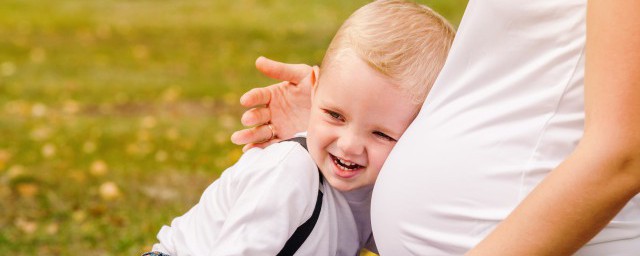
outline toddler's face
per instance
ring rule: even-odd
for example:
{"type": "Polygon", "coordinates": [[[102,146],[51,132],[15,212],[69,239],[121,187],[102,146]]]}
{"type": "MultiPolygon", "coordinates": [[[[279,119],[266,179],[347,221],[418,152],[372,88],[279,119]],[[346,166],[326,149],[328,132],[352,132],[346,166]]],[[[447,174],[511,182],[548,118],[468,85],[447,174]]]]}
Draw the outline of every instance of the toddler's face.
{"type": "Polygon", "coordinates": [[[332,65],[321,72],[323,72],[312,97],[312,103],[308,133],[308,148],[312,157],[329,183],[338,190],[347,191],[367,186],[373,185],[384,162],[396,142],[412,121],[418,109],[389,79],[375,71],[353,53],[349,51],[343,55],[332,65]]]}

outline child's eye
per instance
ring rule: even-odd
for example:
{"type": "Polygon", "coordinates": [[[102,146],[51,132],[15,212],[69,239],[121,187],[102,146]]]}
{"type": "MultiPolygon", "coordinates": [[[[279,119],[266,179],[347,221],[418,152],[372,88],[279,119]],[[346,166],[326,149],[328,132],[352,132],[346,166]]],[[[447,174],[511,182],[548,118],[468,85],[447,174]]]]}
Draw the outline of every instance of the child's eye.
{"type": "Polygon", "coordinates": [[[344,119],[341,114],[337,113],[333,111],[327,110],[324,111],[332,118],[340,121],[344,121],[344,119]]]}
{"type": "Polygon", "coordinates": [[[373,134],[379,137],[388,141],[394,142],[398,141],[397,140],[381,132],[377,131],[373,132],[373,134]]]}

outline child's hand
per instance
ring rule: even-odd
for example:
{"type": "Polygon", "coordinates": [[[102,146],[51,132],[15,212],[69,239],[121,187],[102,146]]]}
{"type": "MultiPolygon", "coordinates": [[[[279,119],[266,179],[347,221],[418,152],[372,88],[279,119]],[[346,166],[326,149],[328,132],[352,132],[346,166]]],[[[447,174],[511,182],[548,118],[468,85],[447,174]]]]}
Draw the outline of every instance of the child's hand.
{"type": "Polygon", "coordinates": [[[249,108],[242,116],[241,121],[244,126],[254,126],[235,132],[231,137],[232,142],[238,145],[246,144],[243,150],[255,147],[264,147],[284,139],[292,138],[297,132],[306,131],[308,125],[309,113],[311,105],[311,89],[316,77],[311,66],[304,64],[288,64],[275,61],[260,56],[256,61],[256,66],[259,71],[272,78],[284,81],[262,88],[254,88],[243,95],[240,100],[242,105],[249,108]]]}

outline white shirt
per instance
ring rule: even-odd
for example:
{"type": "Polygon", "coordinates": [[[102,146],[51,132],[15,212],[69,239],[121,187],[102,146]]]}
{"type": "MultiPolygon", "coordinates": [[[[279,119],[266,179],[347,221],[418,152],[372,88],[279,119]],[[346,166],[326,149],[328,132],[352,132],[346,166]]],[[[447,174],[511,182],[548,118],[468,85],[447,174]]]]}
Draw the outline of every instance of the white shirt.
{"type": "MultiPolygon", "coordinates": [[[[470,0],[447,61],[418,116],[399,141],[385,163],[374,189],[372,203],[372,224],[379,251],[384,255],[460,255],[473,247],[504,219],[532,189],[574,149],[583,133],[584,115],[583,92],[586,0],[513,0],[509,1],[487,0],[470,0]]],[[[577,255],[629,255],[640,251],[640,197],[636,196],[604,230],[580,251],[577,255]]]]}
{"type": "MultiPolygon", "coordinates": [[[[208,187],[203,194],[199,203],[182,216],[174,219],[169,227],[164,225],[158,234],[159,244],[154,245],[154,249],[174,256],[191,255],[276,255],[297,228],[310,218],[315,206],[319,184],[319,173],[315,164],[305,149],[295,142],[281,142],[262,149],[252,149],[246,152],[236,164],[226,170],[221,177],[208,187]]],[[[364,225],[357,223],[350,208],[357,212],[364,210],[356,204],[350,205],[343,195],[329,186],[328,182],[324,181],[322,186],[323,194],[322,208],[317,222],[312,232],[295,255],[357,255],[365,242],[359,233],[366,233],[367,238],[371,233],[368,214],[364,225]]],[[[370,194],[362,195],[356,193],[354,202],[368,201],[370,194]]],[[[370,208],[367,202],[366,211],[370,208]]]]}

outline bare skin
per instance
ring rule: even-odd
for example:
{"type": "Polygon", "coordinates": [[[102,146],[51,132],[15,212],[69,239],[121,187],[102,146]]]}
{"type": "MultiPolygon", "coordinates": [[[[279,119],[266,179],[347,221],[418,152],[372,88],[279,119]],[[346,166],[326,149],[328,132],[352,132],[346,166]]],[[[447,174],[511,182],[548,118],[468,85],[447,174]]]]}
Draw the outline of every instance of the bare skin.
{"type": "MultiPolygon", "coordinates": [[[[467,255],[569,255],[577,251],[606,226],[628,201],[640,192],[640,108],[640,36],[640,20],[635,17],[640,11],[640,1],[610,0],[590,0],[588,4],[587,23],[587,53],[585,76],[585,130],[582,140],[572,154],[543,180],[503,222],[467,255]]],[[[291,109],[275,110],[276,105],[270,103],[270,115],[258,115],[252,124],[271,122],[282,128],[288,125],[287,134],[278,132],[278,138],[285,138],[294,130],[305,131],[304,114],[291,109]],[[287,120],[283,125],[274,120],[287,120]]],[[[280,96],[288,97],[295,94],[276,92],[288,83],[281,83],[264,88],[255,89],[245,94],[243,105],[260,109],[261,104],[279,101],[278,106],[289,106],[292,101],[304,101],[304,97],[297,95],[297,99],[276,99],[280,96]]],[[[256,64],[259,70],[276,79],[298,82],[310,72],[303,68],[293,68],[288,64],[259,60],[256,64]]],[[[263,141],[271,135],[267,132],[246,132],[238,142],[263,141]]],[[[249,145],[254,146],[268,145],[276,140],[271,140],[264,143],[249,145]]],[[[296,104],[294,108],[309,108],[296,104]]]]}
{"type": "Polygon", "coordinates": [[[297,132],[306,131],[308,124],[311,102],[312,74],[312,67],[304,64],[287,64],[274,61],[260,56],[256,61],[256,68],[268,77],[284,81],[267,87],[253,89],[243,95],[240,100],[241,105],[250,109],[245,112],[241,119],[242,124],[251,128],[249,128],[235,132],[231,137],[232,142],[239,145],[246,144],[243,150],[255,147],[264,147],[284,139],[291,138],[297,132]],[[276,137],[272,137],[272,132],[266,123],[271,123],[276,137]]]}
{"type": "Polygon", "coordinates": [[[619,0],[589,0],[587,11],[587,38],[585,80],[585,130],[583,138],[577,148],[561,165],[548,175],[524,201],[486,238],[467,255],[569,255],[575,252],[597,234],[621,209],[629,200],[640,192],[640,116],[640,47],[640,20],[635,16],[640,10],[640,2],[619,0]]]}

